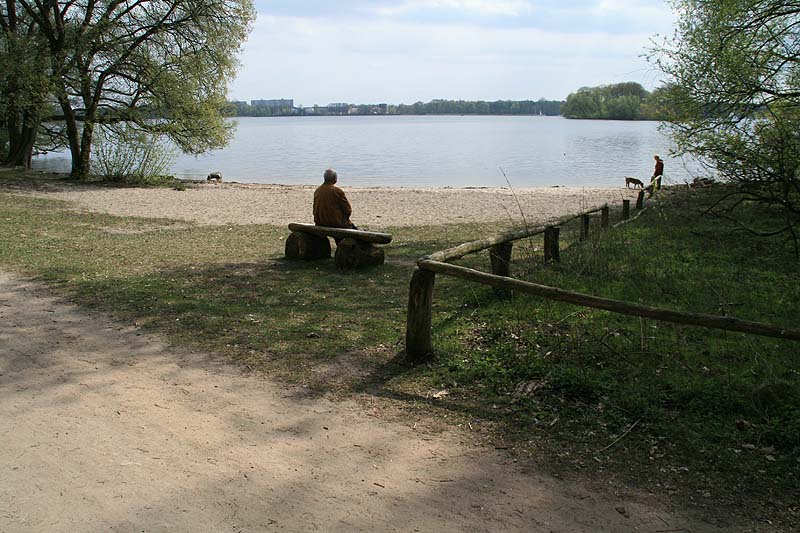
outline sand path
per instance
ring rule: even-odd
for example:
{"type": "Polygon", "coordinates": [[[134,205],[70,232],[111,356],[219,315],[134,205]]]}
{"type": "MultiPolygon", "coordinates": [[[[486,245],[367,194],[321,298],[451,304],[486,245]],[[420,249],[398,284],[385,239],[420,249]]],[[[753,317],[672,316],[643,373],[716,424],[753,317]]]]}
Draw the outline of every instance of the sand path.
{"type": "Polygon", "coordinates": [[[627,531],[736,531],[730,526],[720,530],[678,512],[650,507],[641,496],[611,489],[602,495],[576,483],[537,475],[496,450],[472,445],[470,437],[456,432],[432,435],[414,429],[412,420],[405,424],[383,420],[379,412],[357,404],[305,397],[267,380],[245,375],[202,354],[180,351],[136,329],[54,298],[40,285],[0,271],[0,529],[4,532],[31,531],[546,531],[563,532],[627,531]]]}

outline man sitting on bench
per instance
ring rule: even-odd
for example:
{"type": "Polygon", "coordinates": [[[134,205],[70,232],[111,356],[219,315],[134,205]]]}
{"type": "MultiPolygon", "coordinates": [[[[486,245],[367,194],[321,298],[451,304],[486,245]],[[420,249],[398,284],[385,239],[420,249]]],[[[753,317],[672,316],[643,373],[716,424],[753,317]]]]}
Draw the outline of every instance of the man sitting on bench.
{"type": "MultiPolygon", "coordinates": [[[[327,169],[324,174],[324,183],[315,190],[313,204],[314,224],[321,226],[354,229],[358,229],[351,221],[352,208],[345,195],[344,191],[335,185],[338,177],[336,171],[332,169],[327,169]]],[[[337,243],[341,239],[335,239],[337,243]]]]}

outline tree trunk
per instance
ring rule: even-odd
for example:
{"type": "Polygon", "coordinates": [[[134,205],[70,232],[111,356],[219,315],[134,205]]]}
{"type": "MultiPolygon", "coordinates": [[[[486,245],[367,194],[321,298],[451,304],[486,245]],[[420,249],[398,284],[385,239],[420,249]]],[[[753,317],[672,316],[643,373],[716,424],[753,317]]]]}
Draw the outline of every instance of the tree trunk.
{"type": "Polygon", "coordinates": [[[81,179],[81,170],[80,166],[81,156],[81,150],[80,133],[78,127],[76,115],[66,94],[64,92],[59,98],[59,103],[64,114],[68,141],[72,163],[70,176],[74,179],[81,179]]]}
{"type": "Polygon", "coordinates": [[[26,168],[30,168],[33,149],[36,137],[36,132],[38,128],[38,124],[34,125],[29,125],[26,120],[19,121],[19,117],[11,117],[8,121],[8,126],[9,148],[4,163],[10,166],[21,166],[26,168]]]}
{"type": "Polygon", "coordinates": [[[93,128],[94,124],[88,118],[84,120],[78,159],[73,159],[71,177],[75,179],[84,180],[88,179],[90,172],[90,158],[93,134],[93,128]]]}

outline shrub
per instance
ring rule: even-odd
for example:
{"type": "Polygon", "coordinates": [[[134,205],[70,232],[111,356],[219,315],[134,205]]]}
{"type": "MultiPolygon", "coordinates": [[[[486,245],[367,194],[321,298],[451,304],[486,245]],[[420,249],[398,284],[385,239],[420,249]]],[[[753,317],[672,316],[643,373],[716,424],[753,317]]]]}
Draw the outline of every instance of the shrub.
{"type": "MultiPolygon", "coordinates": [[[[97,132],[95,140],[95,157],[93,163],[94,173],[109,181],[155,185],[165,183],[164,178],[176,157],[176,151],[157,136],[126,125],[121,127],[117,125],[111,127],[103,127],[97,132]]],[[[175,179],[168,176],[170,182],[175,179]]]]}

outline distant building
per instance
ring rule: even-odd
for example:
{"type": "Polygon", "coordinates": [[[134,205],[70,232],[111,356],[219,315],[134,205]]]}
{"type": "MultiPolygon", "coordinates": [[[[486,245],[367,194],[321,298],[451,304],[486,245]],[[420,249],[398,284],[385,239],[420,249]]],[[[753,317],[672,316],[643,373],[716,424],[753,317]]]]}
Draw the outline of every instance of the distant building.
{"type": "Polygon", "coordinates": [[[350,105],[346,103],[332,103],[327,106],[328,112],[334,114],[348,114],[350,105]]]}
{"type": "Polygon", "coordinates": [[[262,100],[251,100],[251,106],[256,107],[266,107],[276,109],[281,109],[288,108],[290,109],[294,107],[294,103],[293,99],[272,99],[266,100],[260,99],[262,100]]]}
{"type": "Polygon", "coordinates": [[[382,104],[378,104],[378,107],[380,114],[387,114],[388,112],[388,105],[384,103],[380,103],[382,104]]]}

